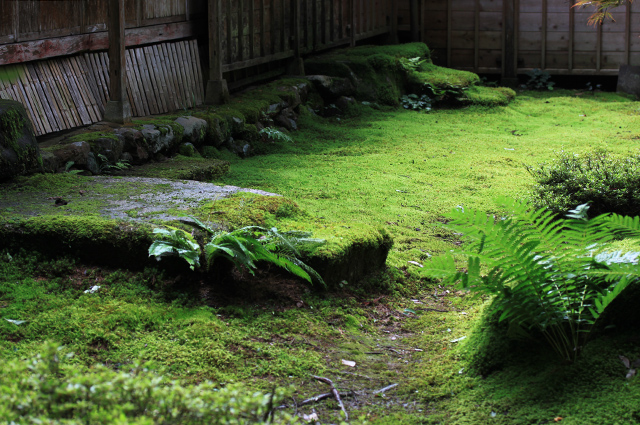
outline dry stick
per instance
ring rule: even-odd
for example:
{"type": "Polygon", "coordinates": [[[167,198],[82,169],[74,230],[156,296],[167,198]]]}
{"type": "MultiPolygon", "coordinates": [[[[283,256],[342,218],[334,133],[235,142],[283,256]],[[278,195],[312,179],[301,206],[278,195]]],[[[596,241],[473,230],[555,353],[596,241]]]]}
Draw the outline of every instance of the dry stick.
{"type": "Polygon", "coordinates": [[[330,379],[313,375],[311,375],[314,379],[318,380],[327,384],[331,386],[331,391],[342,410],[345,415],[345,421],[349,422],[349,419],[348,414],[340,397],[339,393],[330,379]]]}
{"type": "Polygon", "coordinates": [[[373,396],[374,395],[386,392],[386,391],[395,387],[399,385],[400,384],[395,383],[378,390],[372,392],[373,396]]]}

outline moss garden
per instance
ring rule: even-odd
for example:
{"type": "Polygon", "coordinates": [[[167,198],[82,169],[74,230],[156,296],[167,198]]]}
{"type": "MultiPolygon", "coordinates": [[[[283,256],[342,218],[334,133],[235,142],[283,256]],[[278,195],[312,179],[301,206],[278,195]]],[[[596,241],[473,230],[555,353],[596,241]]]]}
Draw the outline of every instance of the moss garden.
{"type": "MultiPolygon", "coordinates": [[[[574,221],[557,221],[579,205],[591,202],[592,211],[628,214],[640,197],[640,104],[626,95],[588,90],[516,91],[484,87],[476,75],[431,66],[427,49],[412,45],[402,48],[360,52],[343,52],[309,62],[313,73],[341,76],[347,63],[358,76],[372,71],[371,86],[361,85],[352,104],[340,113],[323,116],[302,104],[296,130],[262,145],[261,154],[242,158],[216,148],[217,172],[200,173],[205,183],[261,190],[189,202],[167,184],[153,189],[162,192],[167,206],[162,212],[138,206],[123,208],[121,218],[105,217],[104,197],[112,200],[152,190],[149,181],[118,187],[118,180],[146,177],[175,177],[213,166],[208,158],[178,156],[167,161],[102,180],[71,173],[22,176],[2,186],[8,201],[0,200],[0,230],[4,243],[0,258],[0,424],[239,424],[264,423],[443,424],[640,424],[640,348],[637,269],[639,222],[610,215],[600,221],[583,210],[573,210],[574,221]],[[217,261],[193,271],[177,257],[149,262],[147,251],[159,226],[181,236],[184,250],[205,245],[209,234],[189,224],[194,218],[225,232],[256,225],[324,240],[322,245],[300,251],[300,257],[325,277],[326,285],[306,282],[279,268],[257,261],[258,268],[238,267],[221,276],[217,261]],[[551,307],[536,291],[560,294],[561,314],[542,319],[527,317],[521,310],[551,307]],[[564,358],[554,350],[548,332],[566,332],[569,355],[564,358]],[[523,233],[504,240],[488,226],[504,229],[519,220],[523,233]],[[538,266],[545,281],[533,281],[533,290],[518,289],[531,273],[529,265],[538,266]],[[560,235],[569,230],[581,233],[575,249],[560,235]],[[373,70],[390,68],[386,91],[373,70]],[[484,240],[504,243],[504,250],[486,251],[484,240]],[[443,281],[445,259],[459,274],[443,281]],[[430,110],[404,105],[423,96],[430,110]],[[510,248],[521,261],[499,260],[510,248]],[[469,225],[456,225],[462,215],[473,215],[469,225]],[[537,210],[543,222],[526,219],[537,210]],[[519,310],[508,302],[525,299],[519,310]],[[56,198],[72,202],[54,207],[56,198]],[[370,266],[387,258],[382,268],[370,266]],[[47,199],[44,208],[33,199],[47,199]],[[543,229],[529,240],[533,228],[543,229]],[[551,245],[537,245],[547,237],[551,245]]],[[[257,100],[268,106],[267,94],[257,100]]]]}

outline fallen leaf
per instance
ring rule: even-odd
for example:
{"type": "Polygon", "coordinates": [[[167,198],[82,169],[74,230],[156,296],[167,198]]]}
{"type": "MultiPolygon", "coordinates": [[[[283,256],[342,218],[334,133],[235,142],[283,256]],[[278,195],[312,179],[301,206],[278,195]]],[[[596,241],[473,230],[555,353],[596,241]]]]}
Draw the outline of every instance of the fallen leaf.
{"type": "Polygon", "coordinates": [[[559,422],[563,420],[563,418],[559,416],[555,418],[554,417],[554,422],[559,422]]]}
{"type": "Polygon", "coordinates": [[[425,267],[421,264],[415,261],[408,261],[409,264],[412,264],[417,266],[421,268],[425,267]]]}
{"type": "Polygon", "coordinates": [[[315,422],[319,420],[319,418],[316,412],[313,412],[313,413],[309,415],[303,414],[303,420],[306,422],[315,422]]]}
{"type": "Polygon", "coordinates": [[[16,325],[20,325],[25,323],[28,321],[24,320],[20,320],[4,319],[7,321],[16,325]]]}
{"type": "Polygon", "coordinates": [[[357,362],[348,360],[342,359],[341,359],[341,363],[344,365],[351,367],[355,367],[357,362]]]}

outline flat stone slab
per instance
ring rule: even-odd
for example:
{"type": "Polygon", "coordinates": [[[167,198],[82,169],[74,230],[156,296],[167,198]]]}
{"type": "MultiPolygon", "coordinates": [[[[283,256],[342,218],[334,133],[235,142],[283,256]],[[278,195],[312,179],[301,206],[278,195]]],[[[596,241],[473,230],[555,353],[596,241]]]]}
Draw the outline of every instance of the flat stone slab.
{"type": "Polygon", "coordinates": [[[254,189],[250,189],[233,186],[219,186],[214,184],[188,180],[174,180],[153,178],[95,176],[96,177],[78,177],[78,182],[71,191],[68,187],[61,191],[54,189],[39,191],[32,189],[21,191],[20,186],[13,184],[4,185],[0,190],[5,196],[0,197],[0,211],[25,216],[35,216],[54,213],[54,214],[75,215],[97,210],[104,218],[122,219],[143,222],[151,220],[171,220],[180,219],[179,215],[166,213],[170,210],[182,210],[186,212],[206,202],[244,192],[268,196],[281,196],[277,194],[254,189]]]}

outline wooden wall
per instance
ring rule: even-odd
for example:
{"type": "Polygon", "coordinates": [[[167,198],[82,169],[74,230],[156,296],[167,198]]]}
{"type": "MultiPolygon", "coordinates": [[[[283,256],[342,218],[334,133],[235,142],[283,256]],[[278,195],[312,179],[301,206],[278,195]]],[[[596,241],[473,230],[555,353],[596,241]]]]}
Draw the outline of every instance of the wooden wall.
{"type": "MultiPolygon", "coordinates": [[[[616,75],[621,64],[640,65],[640,5],[634,4],[618,8],[613,11],[616,22],[608,22],[598,27],[586,25],[591,10],[571,8],[572,2],[564,0],[420,0],[421,36],[433,51],[435,62],[442,65],[482,73],[504,73],[507,65],[520,74],[537,67],[553,74],[584,75],[616,75]],[[508,22],[508,2],[512,2],[514,13],[512,18],[512,43],[506,43],[508,22]],[[504,64],[503,59],[510,49],[515,63],[504,64]]],[[[409,0],[402,0],[399,7],[400,22],[408,23],[409,0]]],[[[409,31],[405,24],[399,29],[409,31]]]]}

